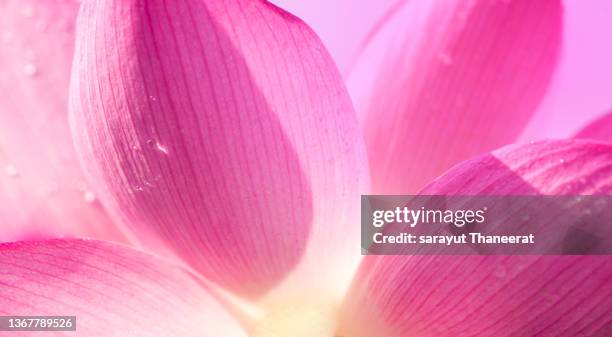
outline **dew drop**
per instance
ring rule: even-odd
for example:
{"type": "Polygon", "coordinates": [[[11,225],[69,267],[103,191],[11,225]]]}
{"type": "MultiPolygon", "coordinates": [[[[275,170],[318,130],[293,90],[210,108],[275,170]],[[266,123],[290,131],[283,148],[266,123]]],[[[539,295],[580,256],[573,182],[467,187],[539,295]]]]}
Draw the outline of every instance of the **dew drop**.
{"type": "Polygon", "coordinates": [[[38,72],[37,66],[32,63],[28,63],[24,65],[23,70],[24,74],[29,77],[31,77],[35,76],[38,72]]]}
{"type": "Polygon", "coordinates": [[[6,172],[8,176],[12,177],[16,177],[20,174],[19,173],[17,169],[14,165],[10,165],[6,166],[6,172]]]}
{"type": "Polygon", "coordinates": [[[150,182],[145,180],[143,183],[143,184],[147,189],[151,189],[156,187],[155,184],[154,184],[150,182]]]}
{"type": "Polygon", "coordinates": [[[149,99],[152,101],[157,101],[157,97],[156,97],[152,95],[148,97],[150,98],[149,99]]]}
{"type": "Polygon", "coordinates": [[[95,202],[96,198],[95,194],[94,193],[90,191],[86,191],[85,193],[84,191],[83,197],[86,203],[91,203],[95,202]]]}
{"type": "Polygon", "coordinates": [[[169,152],[167,148],[165,146],[154,140],[151,139],[147,141],[147,145],[151,148],[162,153],[167,155],[169,152]]]}
{"type": "Polygon", "coordinates": [[[565,159],[559,159],[559,163],[564,164],[565,163],[565,159]]]}

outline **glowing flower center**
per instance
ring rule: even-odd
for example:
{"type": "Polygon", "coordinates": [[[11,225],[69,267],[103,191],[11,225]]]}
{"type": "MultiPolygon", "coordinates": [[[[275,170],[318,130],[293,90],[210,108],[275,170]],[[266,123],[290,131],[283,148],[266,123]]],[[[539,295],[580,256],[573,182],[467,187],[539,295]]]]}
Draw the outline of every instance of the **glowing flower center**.
{"type": "Polygon", "coordinates": [[[337,320],[336,314],[334,309],[327,306],[310,305],[305,307],[298,307],[290,306],[271,311],[258,323],[253,332],[252,337],[333,337],[336,328],[337,320]]]}

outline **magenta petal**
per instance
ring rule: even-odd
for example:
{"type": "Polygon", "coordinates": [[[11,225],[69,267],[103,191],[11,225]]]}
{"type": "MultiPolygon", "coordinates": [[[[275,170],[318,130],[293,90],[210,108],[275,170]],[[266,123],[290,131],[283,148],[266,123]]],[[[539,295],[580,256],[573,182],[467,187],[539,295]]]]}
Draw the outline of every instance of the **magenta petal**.
{"type": "Polygon", "coordinates": [[[79,3],[71,0],[0,0],[0,241],[11,241],[35,236],[40,237],[63,235],[76,235],[118,240],[124,240],[97,202],[82,173],[71,140],[68,119],[67,100],[74,39],[74,26],[79,3]]]}
{"type": "Polygon", "coordinates": [[[421,191],[420,194],[467,195],[527,195],[534,194],[557,195],[579,195],[612,194],[612,145],[595,143],[582,140],[557,140],[553,141],[543,141],[520,145],[511,145],[474,159],[466,161],[452,168],[421,191]]]}
{"type": "MultiPolygon", "coordinates": [[[[343,334],[350,336],[480,336],[607,336],[612,320],[612,258],[605,256],[369,256],[364,259],[345,304],[343,316],[343,334]]],[[[460,164],[428,186],[422,193],[449,195],[509,195],[538,194],[567,195],[612,193],[612,145],[575,141],[548,141],[531,144],[506,147],[491,154],[460,164]]]]}
{"type": "Polygon", "coordinates": [[[588,139],[599,140],[608,142],[612,142],[612,113],[609,113],[592,122],[585,127],[575,135],[575,138],[584,139],[588,139]]]}
{"type": "MultiPolygon", "coordinates": [[[[79,22],[71,96],[73,131],[83,162],[100,192],[102,202],[118,215],[151,247],[161,240],[202,274],[231,290],[250,297],[262,295],[302,265],[314,264],[324,271],[343,246],[354,255],[357,240],[338,244],[337,236],[359,229],[353,225],[358,215],[359,190],[366,180],[365,155],[356,119],[349,98],[334,64],[316,36],[298,19],[263,1],[211,1],[189,0],[168,5],[162,1],[88,1],[83,4],[79,22]]],[[[334,271],[324,274],[333,279],[334,271]]]]}
{"type": "Polygon", "coordinates": [[[365,50],[349,82],[349,87],[363,121],[374,192],[391,194],[416,192],[426,183],[456,163],[514,141],[534,113],[548,88],[558,59],[562,32],[562,7],[559,1],[534,2],[529,0],[507,1],[436,1],[419,0],[404,2],[389,19],[365,50]]]}
{"type": "MultiPolygon", "coordinates": [[[[68,315],[77,317],[77,332],[78,336],[103,337],[120,336],[124,337],[189,336],[209,337],[216,336],[246,336],[237,323],[217,302],[184,271],[152,256],[122,246],[96,241],[74,240],[57,240],[0,244],[0,315],[68,315]]],[[[0,332],[0,336],[34,336],[33,332],[0,332]]],[[[41,332],[46,336],[63,336],[74,335],[74,331],[61,333],[41,332]]]]}
{"type": "Polygon", "coordinates": [[[354,286],[347,296],[342,329],[338,335],[356,337],[444,336],[452,337],[483,336],[513,336],[520,337],[543,336],[557,337],[590,336],[608,336],[612,322],[612,259],[604,256],[510,256],[387,256],[366,258],[358,275],[354,286]]]}

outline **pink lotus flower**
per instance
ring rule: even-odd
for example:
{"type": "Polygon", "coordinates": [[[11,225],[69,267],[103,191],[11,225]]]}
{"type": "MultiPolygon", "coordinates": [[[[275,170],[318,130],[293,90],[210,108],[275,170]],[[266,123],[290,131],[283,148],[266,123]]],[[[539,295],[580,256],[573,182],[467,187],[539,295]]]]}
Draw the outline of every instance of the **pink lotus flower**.
{"type": "MultiPolygon", "coordinates": [[[[76,48],[71,58],[73,23],[78,7],[73,1],[0,0],[1,43],[0,159],[10,170],[0,180],[3,241],[58,236],[91,236],[97,240],[68,238],[0,243],[0,315],[77,315],[78,336],[328,336],[332,337],[451,336],[609,336],[612,323],[612,260],[607,256],[363,256],[359,255],[359,195],[366,192],[483,195],[565,195],[612,193],[612,144],[590,140],[550,140],[495,148],[516,141],[551,84],[563,36],[563,8],[559,2],[421,1],[401,32],[402,48],[386,51],[384,66],[364,97],[359,119],[336,65],[316,35],[301,20],[262,0],[127,1],[84,0],[76,26],[76,48]],[[75,148],[68,137],[68,109],[75,148]],[[37,190],[54,183],[59,191],[37,190]],[[130,246],[99,239],[130,242],[130,246]],[[78,154],[83,172],[75,163],[78,154]]],[[[610,125],[607,118],[579,133],[577,138],[599,138],[610,125]]]]}

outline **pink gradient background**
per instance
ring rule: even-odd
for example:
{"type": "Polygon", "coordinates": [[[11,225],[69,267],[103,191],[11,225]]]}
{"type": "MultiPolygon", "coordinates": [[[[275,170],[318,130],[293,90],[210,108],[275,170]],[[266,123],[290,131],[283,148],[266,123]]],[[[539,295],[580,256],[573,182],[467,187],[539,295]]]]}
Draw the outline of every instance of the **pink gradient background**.
{"type": "MultiPolygon", "coordinates": [[[[580,130],[584,125],[612,109],[612,45],[609,41],[612,28],[612,2],[604,0],[583,1],[579,0],[564,0],[563,4],[565,8],[563,42],[561,56],[551,88],[542,103],[537,114],[523,133],[522,140],[568,137],[580,130]]],[[[367,0],[358,2],[349,0],[328,1],[322,0],[305,1],[289,0],[273,0],[272,2],[294,13],[303,19],[315,30],[329,50],[343,73],[353,58],[361,40],[367,35],[372,26],[383,14],[387,8],[399,0],[367,0]]]]}

